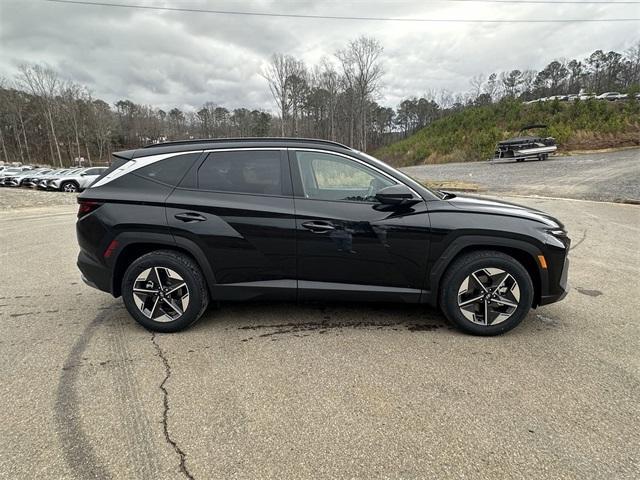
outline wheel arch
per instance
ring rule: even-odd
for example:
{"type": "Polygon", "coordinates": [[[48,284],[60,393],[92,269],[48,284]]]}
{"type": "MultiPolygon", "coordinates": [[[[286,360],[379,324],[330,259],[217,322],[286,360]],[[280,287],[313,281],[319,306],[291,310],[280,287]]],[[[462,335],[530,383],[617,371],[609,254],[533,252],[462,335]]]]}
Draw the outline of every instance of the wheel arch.
{"type": "Polygon", "coordinates": [[[460,237],[450,245],[433,267],[430,276],[430,303],[438,307],[440,289],[442,288],[441,280],[449,267],[457,258],[470,252],[479,251],[494,250],[508,255],[520,262],[530,275],[534,288],[533,304],[534,308],[540,304],[542,293],[548,281],[547,272],[539,267],[536,259],[542,252],[532,244],[523,241],[494,237],[460,237]]]}
{"type": "Polygon", "coordinates": [[[154,251],[161,250],[170,250],[187,255],[199,266],[205,278],[209,294],[212,295],[215,282],[215,278],[212,270],[204,254],[199,247],[188,240],[184,239],[178,245],[175,241],[172,236],[168,234],[162,238],[148,238],[136,240],[122,237],[130,235],[124,234],[116,238],[119,244],[116,257],[113,264],[112,286],[111,284],[112,294],[118,298],[121,294],[121,285],[124,274],[127,268],[133,261],[141,256],[154,251]]]}
{"type": "Polygon", "coordinates": [[[65,180],[61,181],[60,185],[60,189],[62,189],[65,184],[69,184],[70,183],[75,184],[78,189],[80,188],[79,182],[78,181],[74,179],[69,179],[71,180],[65,180]]]}

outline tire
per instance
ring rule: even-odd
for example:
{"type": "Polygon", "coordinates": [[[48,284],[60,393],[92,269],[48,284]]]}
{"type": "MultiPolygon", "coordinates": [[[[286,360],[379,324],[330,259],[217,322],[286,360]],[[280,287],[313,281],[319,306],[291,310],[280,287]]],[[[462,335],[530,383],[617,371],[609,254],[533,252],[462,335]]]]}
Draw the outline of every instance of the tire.
{"type": "Polygon", "coordinates": [[[200,268],[194,260],[181,253],[169,250],[158,250],[146,254],[133,261],[124,274],[121,287],[122,296],[125,306],[132,317],[148,330],[165,333],[177,332],[188,327],[198,320],[206,309],[209,301],[206,282],[200,268]],[[160,285],[158,285],[158,275],[160,275],[160,285]],[[158,293],[162,287],[164,293],[158,293]],[[183,288],[178,286],[184,284],[183,288]]]}
{"type": "Polygon", "coordinates": [[[78,185],[74,182],[72,181],[68,181],[70,182],[63,182],[60,187],[60,190],[69,193],[75,193],[79,191],[78,185]]]}
{"type": "Polygon", "coordinates": [[[468,253],[454,260],[443,277],[440,292],[440,306],[445,316],[460,329],[471,334],[483,336],[499,335],[516,327],[525,317],[531,308],[534,296],[534,287],[530,276],[526,269],[514,258],[501,252],[488,250],[468,253]],[[484,323],[485,312],[489,324],[484,323]],[[489,294],[489,302],[484,301],[489,294]]]}

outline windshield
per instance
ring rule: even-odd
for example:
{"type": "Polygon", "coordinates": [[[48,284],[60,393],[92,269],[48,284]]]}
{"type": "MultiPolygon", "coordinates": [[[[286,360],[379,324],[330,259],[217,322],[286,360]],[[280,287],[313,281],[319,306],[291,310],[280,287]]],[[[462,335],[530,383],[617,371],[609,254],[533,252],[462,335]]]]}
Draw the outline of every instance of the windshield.
{"type": "MultiPolygon", "coordinates": [[[[440,199],[446,198],[446,194],[438,190],[435,190],[431,188],[426,186],[423,182],[419,180],[414,178],[406,173],[397,169],[394,169],[396,173],[406,180],[410,183],[414,183],[419,185],[430,192],[435,196],[440,199]]],[[[387,165],[387,164],[376,158],[366,153],[355,150],[353,150],[367,158],[373,162],[379,164],[387,165]]]]}

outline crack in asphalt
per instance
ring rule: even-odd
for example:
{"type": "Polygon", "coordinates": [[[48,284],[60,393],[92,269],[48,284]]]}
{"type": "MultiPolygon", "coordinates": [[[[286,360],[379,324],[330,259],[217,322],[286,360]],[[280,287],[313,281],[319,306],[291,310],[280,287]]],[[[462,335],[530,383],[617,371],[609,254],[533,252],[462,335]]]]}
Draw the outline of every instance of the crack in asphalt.
{"type": "Polygon", "coordinates": [[[191,480],[195,480],[195,478],[188,469],[186,463],[186,454],[173,438],[171,437],[168,426],[169,400],[169,393],[165,385],[172,374],[171,367],[165,354],[156,340],[156,333],[152,332],[151,340],[156,350],[158,357],[162,360],[165,371],[165,376],[159,387],[163,394],[163,413],[162,420],[163,430],[166,442],[171,445],[179,457],[180,461],[179,466],[181,471],[185,477],[191,480]]]}

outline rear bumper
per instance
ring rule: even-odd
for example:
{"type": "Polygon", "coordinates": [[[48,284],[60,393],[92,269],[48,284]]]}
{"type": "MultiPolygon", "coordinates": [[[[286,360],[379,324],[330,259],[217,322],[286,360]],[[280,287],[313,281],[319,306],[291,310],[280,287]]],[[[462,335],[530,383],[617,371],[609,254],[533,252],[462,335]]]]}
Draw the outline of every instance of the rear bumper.
{"type": "Polygon", "coordinates": [[[81,251],[78,256],[77,265],[82,275],[82,280],[88,285],[99,290],[109,293],[111,293],[111,281],[112,273],[110,269],[93,259],[83,251],[81,251]]]}

